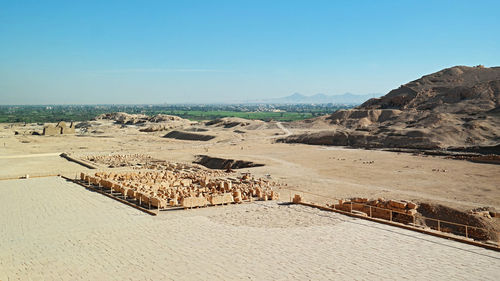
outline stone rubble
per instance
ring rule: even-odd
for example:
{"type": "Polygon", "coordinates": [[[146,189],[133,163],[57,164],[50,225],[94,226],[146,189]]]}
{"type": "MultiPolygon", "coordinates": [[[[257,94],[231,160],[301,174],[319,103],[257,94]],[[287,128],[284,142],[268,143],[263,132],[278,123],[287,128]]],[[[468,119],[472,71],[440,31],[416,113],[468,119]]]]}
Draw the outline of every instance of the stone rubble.
{"type": "Polygon", "coordinates": [[[103,165],[110,168],[120,167],[141,166],[146,165],[152,161],[159,161],[148,155],[142,154],[124,154],[126,155],[118,154],[111,154],[109,155],[93,155],[83,156],[82,159],[96,164],[103,165]]]}
{"type": "Polygon", "coordinates": [[[156,170],[143,170],[131,172],[99,172],[92,174],[80,173],[80,179],[85,182],[103,187],[119,193],[126,199],[137,199],[140,205],[150,205],[156,208],[163,209],[170,207],[182,207],[186,208],[201,207],[257,200],[279,200],[279,194],[275,189],[281,185],[262,178],[256,179],[247,173],[235,178],[227,177],[227,173],[220,171],[214,171],[185,164],[171,163],[163,163],[148,165],[156,170]]]}
{"type": "Polygon", "coordinates": [[[414,202],[402,200],[401,201],[391,200],[386,200],[382,198],[379,198],[375,200],[370,200],[367,198],[352,198],[348,199],[343,199],[339,200],[338,204],[332,204],[330,206],[343,211],[357,211],[362,212],[372,217],[385,219],[388,220],[396,219],[402,222],[408,223],[413,221],[413,217],[418,213],[417,209],[418,205],[414,202]]]}

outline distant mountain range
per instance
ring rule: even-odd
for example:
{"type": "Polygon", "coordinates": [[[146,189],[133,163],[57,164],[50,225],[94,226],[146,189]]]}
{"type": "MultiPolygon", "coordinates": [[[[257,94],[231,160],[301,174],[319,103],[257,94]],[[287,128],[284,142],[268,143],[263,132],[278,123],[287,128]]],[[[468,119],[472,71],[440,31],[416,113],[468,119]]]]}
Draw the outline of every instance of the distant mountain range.
{"type": "Polygon", "coordinates": [[[344,104],[361,104],[368,100],[372,98],[380,97],[383,94],[362,94],[362,95],[347,93],[339,95],[333,95],[317,94],[310,96],[306,96],[299,93],[294,93],[292,95],[280,98],[265,99],[254,102],[270,103],[281,104],[313,104],[311,103],[319,104],[323,103],[344,104]]]}

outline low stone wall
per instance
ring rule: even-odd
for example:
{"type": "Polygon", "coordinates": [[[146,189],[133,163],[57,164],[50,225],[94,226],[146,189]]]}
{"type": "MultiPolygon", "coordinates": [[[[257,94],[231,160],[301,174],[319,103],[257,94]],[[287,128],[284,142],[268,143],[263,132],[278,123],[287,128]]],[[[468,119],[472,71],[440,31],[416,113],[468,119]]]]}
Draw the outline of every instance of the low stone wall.
{"type": "Polygon", "coordinates": [[[338,204],[331,205],[333,208],[345,211],[355,211],[364,213],[368,216],[404,223],[414,223],[414,216],[418,213],[417,211],[418,205],[412,202],[408,201],[384,200],[382,197],[375,200],[370,200],[366,198],[351,198],[349,199],[339,200],[338,204]]]}

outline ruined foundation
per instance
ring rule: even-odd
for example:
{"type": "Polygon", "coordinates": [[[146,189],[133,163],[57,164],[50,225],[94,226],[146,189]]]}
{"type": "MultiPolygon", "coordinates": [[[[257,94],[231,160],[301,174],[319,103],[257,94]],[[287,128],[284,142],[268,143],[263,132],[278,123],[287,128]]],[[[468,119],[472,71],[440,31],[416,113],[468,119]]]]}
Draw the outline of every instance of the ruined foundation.
{"type": "Polygon", "coordinates": [[[220,171],[214,171],[184,164],[170,163],[160,163],[155,170],[144,170],[129,172],[98,172],[94,174],[80,173],[80,180],[85,183],[104,188],[129,200],[135,200],[139,205],[162,209],[177,207],[187,208],[211,206],[247,202],[258,200],[277,200],[279,196],[278,190],[280,184],[263,179],[257,179],[248,174],[228,178],[230,174],[220,171]]]}

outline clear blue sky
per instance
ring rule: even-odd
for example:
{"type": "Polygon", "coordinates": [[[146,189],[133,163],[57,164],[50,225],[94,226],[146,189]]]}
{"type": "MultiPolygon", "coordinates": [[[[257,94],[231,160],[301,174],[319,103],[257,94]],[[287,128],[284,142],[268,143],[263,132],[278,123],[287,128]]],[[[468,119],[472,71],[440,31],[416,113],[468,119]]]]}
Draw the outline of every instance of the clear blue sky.
{"type": "Polygon", "coordinates": [[[297,92],[304,94],[382,93],[421,76],[454,65],[471,65],[500,66],[500,1],[333,1],[237,1],[124,1],[8,1],[0,0],[0,104],[99,103],[156,103],[240,101],[284,96],[297,92]]]}

